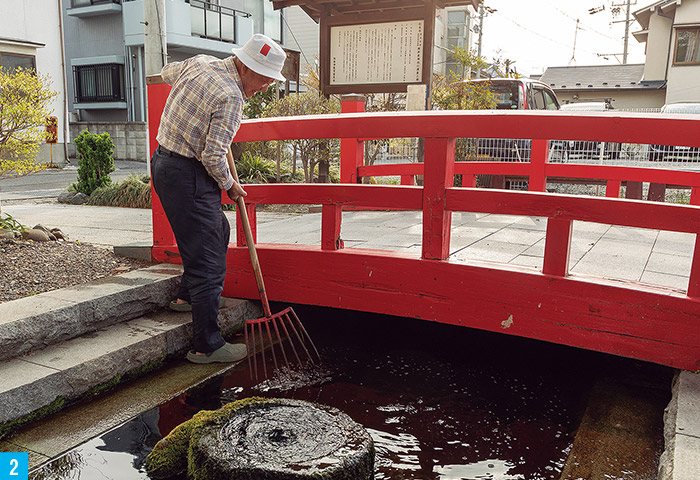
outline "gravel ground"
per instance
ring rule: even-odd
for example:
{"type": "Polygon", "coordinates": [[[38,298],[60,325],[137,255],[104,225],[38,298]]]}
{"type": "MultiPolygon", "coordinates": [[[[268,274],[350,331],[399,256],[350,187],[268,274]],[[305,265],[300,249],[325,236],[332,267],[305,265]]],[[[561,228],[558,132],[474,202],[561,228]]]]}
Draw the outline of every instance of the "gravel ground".
{"type": "Polygon", "coordinates": [[[139,260],[115,255],[112,251],[96,247],[89,244],[69,241],[58,241],[40,242],[6,239],[0,239],[0,303],[9,301],[44,292],[84,283],[97,279],[145,267],[152,264],[139,260]]]}

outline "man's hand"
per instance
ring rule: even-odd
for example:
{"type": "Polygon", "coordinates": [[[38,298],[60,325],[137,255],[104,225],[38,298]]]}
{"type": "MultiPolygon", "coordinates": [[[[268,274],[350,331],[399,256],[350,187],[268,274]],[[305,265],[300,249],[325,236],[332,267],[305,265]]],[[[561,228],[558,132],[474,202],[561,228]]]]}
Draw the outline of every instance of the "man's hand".
{"type": "Polygon", "coordinates": [[[234,180],[232,187],[227,191],[227,194],[232,201],[237,202],[239,198],[247,196],[247,193],[238,182],[234,180]]]}

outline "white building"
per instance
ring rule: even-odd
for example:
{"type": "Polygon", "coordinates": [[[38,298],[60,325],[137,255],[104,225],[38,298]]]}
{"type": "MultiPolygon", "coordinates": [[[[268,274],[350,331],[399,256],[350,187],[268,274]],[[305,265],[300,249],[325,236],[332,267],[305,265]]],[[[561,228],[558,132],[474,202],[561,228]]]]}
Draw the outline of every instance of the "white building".
{"type": "Polygon", "coordinates": [[[58,93],[51,105],[52,115],[58,118],[58,143],[51,149],[50,145],[44,144],[40,150],[38,162],[50,162],[52,151],[54,163],[64,163],[66,159],[64,145],[68,141],[66,92],[64,72],[65,61],[63,55],[61,21],[61,0],[36,0],[28,1],[0,0],[0,66],[4,69],[18,66],[35,68],[39,74],[46,74],[50,76],[51,82],[50,88],[58,93]]]}

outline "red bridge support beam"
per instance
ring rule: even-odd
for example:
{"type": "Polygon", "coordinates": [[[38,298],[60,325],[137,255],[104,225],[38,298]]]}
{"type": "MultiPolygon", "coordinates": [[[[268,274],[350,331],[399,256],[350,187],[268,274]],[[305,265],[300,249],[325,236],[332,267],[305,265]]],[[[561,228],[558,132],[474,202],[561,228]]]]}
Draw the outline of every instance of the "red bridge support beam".
{"type": "MultiPolygon", "coordinates": [[[[164,83],[148,84],[148,122],[149,138],[150,156],[152,156],[158,144],[156,138],[160,123],[160,119],[168,96],[170,92],[170,86],[164,83]]],[[[152,186],[152,203],[153,246],[157,246],[162,247],[166,246],[170,247],[176,244],[173,232],[167,219],[161,204],[152,186]]],[[[168,258],[154,258],[154,260],[161,261],[168,261],[168,258]]]]}
{"type": "Polygon", "coordinates": [[[545,174],[546,165],[549,153],[549,141],[541,139],[533,139],[531,145],[531,156],[530,160],[531,166],[531,172],[529,178],[528,190],[533,191],[539,191],[544,192],[546,189],[546,172],[545,174]]]}
{"type": "MultiPolygon", "coordinates": [[[[360,179],[356,170],[364,164],[364,141],[360,141],[355,138],[341,138],[340,183],[360,183],[360,179]]],[[[341,109],[341,113],[359,113],[365,111],[365,97],[358,95],[347,95],[342,98],[341,109]]]]}
{"type": "Polygon", "coordinates": [[[445,260],[449,255],[451,220],[451,211],[445,210],[446,188],[452,187],[454,182],[454,172],[455,138],[425,138],[424,178],[423,193],[423,224],[422,257],[426,259],[445,260]]]}
{"type": "Polygon", "coordinates": [[[564,277],[568,275],[568,269],[570,254],[571,241],[573,222],[570,220],[566,220],[554,218],[549,218],[547,224],[543,270],[543,274],[554,275],[564,277]]]}

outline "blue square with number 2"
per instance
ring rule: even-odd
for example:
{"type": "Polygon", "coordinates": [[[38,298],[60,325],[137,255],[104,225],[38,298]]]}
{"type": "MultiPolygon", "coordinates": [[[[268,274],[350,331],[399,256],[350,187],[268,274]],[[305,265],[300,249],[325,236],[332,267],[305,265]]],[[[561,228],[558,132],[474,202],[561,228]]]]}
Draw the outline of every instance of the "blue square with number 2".
{"type": "Polygon", "coordinates": [[[0,480],[28,480],[28,452],[0,452],[0,480]]]}

